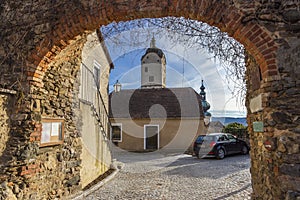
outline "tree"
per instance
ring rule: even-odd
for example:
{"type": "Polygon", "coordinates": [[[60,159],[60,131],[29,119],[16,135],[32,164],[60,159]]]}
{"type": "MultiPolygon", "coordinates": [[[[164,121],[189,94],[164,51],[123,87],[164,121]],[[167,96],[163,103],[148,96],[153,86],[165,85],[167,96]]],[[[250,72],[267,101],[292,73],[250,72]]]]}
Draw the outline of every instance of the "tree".
{"type": "Polygon", "coordinates": [[[242,124],[236,122],[232,122],[234,123],[231,123],[227,125],[223,128],[222,132],[226,133],[230,133],[240,138],[246,138],[250,137],[248,135],[247,126],[245,126],[242,124]]]}

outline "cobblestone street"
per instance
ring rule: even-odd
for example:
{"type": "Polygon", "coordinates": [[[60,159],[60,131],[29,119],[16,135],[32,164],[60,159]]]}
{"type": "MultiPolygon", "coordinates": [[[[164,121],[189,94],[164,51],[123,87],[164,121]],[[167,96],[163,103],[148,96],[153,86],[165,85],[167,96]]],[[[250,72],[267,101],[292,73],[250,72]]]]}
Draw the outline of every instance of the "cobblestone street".
{"type": "Polygon", "coordinates": [[[101,199],[105,200],[112,199],[146,199],[150,200],[155,199],[163,199],[167,200],[172,199],[184,200],[191,199],[244,199],[249,199],[252,191],[251,184],[251,178],[249,170],[250,164],[250,159],[249,155],[239,155],[227,157],[223,160],[211,159],[198,159],[190,155],[180,154],[148,153],[136,153],[120,152],[115,155],[118,161],[124,163],[124,166],[116,176],[97,191],[85,198],[90,200],[97,199],[101,199]]]}

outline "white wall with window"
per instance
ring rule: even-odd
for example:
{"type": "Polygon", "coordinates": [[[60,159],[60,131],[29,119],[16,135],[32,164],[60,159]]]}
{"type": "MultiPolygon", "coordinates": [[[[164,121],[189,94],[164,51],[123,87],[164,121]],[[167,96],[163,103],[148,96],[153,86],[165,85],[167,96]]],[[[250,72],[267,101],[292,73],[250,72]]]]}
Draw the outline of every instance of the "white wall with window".
{"type": "Polygon", "coordinates": [[[101,65],[95,60],[94,60],[92,64],[89,62],[85,62],[87,63],[82,62],[81,67],[81,81],[80,86],[79,97],[80,99],[91,103],[95,105],[97,96],[96,96],[98,91],[96,90],[100,90],[101,65]]]}
{"type": "Polygon", "coordinates": [[[93,85],[95,89],[100,89],[100,75],[101,73],[100,68],[101,70],[101,65],[95,60],[94,59],[93,74],[93,78],[94,76],[93,82],[94,84],[93,85]]]}
{"type": "Polygon", "coordinates": [[[82,61],[79,79],[80,77],[79,96],[80,102],[79,106],[81,111],[82,123],[82,140],[83,144],[81,170],[82,179],[81,182],[83,188],[92,181],[109,169],[111,162],[111,154],[108,141],[109,137],[108,118],[106,114],[108,107],[108,94],[107,89],[111,64],[111,60],[105,48],[105,45],[100,42],[98,33],[95,31],[87,36],[87,41],[83,47],[82,56],[82,61]]]}

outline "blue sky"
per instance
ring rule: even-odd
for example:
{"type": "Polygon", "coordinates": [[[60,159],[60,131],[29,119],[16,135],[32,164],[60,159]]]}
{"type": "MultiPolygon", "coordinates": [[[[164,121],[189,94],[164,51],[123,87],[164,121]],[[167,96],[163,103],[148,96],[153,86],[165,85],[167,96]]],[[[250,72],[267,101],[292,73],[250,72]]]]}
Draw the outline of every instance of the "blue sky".
{"type": "MultiPolygon", "coordinates": [[[[204,80],[207,94],[207,99],[211,106],[210,111],[214,117],[242,117],[246,116],[245,109],[243,105],[237,103],[237,99],[232,97],[230,90],[228,88],[233,88],[233,83],[227,83],[224,70],[218,64],[219,61],[212,58],[212,55],[209,55],[205,49],[187,48],[181,45],[172,43],[167,36],[155,35],[155,31],[135,35],[136,40],[134,44],[131,46],[132,31],[123,31],[125,32],[112,36],[120,42],[117,44],[113,37],[105,41],[115,67],[111,72],[110,77],[109,90],[112,91],[114,83],[118,80],[122,85],[122,89],[135,89],[140,87],[140,68],[141,64],[140,59],[150,45],[151,35],[154,33],[156,41],[156,46],[161,49],[162,49],[166,56],[167,64],[167,68],[166,81],[167,87],[193,87],[198,93],[200,90],[201,80],[204,80]]],[[[140,30],[135,30],[136,34],[140,30]]],[[[141,32],[145,31],[143,28],[141,32]]]]}

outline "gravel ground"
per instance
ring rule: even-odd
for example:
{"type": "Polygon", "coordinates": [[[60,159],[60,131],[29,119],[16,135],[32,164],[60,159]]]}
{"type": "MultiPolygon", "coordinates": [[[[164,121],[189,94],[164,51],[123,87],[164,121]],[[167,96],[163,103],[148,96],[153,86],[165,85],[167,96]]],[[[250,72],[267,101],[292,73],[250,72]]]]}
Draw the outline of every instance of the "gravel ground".
{"type": "Polygon", "coordinates": [[[169,153],[138,153],[118,152],[114,155],[118,161],[124,163],[124,167],[120,171],[115,178],[96,191],[85,198],[89,200],[99,199],[106,200],[117,199],[162,200],[176,199],[176,200],[199,199],[207,200],[212,199],[225,199],[244,200],[249,199],[252,191],[251,184],[251,178],[249,170],[250,164],[250,159],[249,155],[238,155],[227,157],[221,161],[213,158],[205,159],[198,159],[190,155],[169,153]]]}

